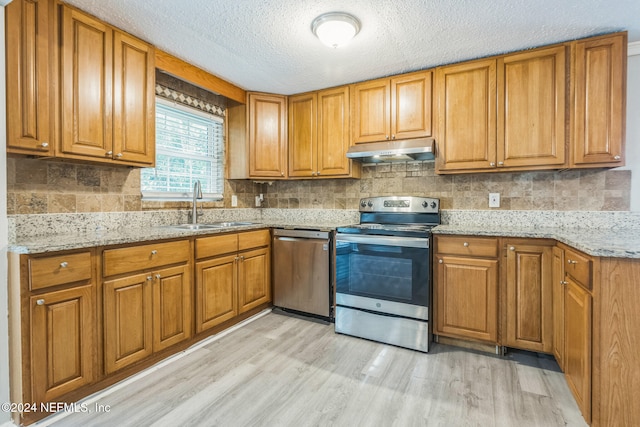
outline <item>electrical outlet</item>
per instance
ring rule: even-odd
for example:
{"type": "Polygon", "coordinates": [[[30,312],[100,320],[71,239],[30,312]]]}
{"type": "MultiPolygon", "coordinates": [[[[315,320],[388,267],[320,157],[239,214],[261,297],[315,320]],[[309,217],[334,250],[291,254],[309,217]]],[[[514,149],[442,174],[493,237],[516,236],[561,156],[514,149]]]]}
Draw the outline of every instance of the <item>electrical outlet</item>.
{"type": "Polygon", "coordinates": [[[262,199],[261,201],[260,196],[255,196],[255,205],[256,207],[260,207],[261,205],[262,199]]]}
{"type": "Polygon", "coordinates": [[[232,195],[231,198],[231,207],[237,207],[238,205],[238,199],[237,195],[232,195]]]}
{"type": "Polygon", "coordinates": [[[489,193],[489,207],[492,208],[499,208],[500,206],[500,193],[489,193]]]}

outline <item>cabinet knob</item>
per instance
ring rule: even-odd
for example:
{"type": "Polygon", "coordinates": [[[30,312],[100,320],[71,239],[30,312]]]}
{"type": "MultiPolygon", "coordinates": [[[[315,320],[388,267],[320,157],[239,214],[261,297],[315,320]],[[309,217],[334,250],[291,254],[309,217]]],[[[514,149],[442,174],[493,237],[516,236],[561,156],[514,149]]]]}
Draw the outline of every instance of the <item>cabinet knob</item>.
{"type": "Polygon", "coordinates": [[[389,137],[389,135],[385,135],[385,139],[387,140],[391,139],[389,137]]]}
{"type": "Polygon", "coordinates": [[[105,156],[109,156],[109,157],[113,155],[113,151],[107,151],[105,154],[105,156]]]}
{"type": "Polygon", "coordinates": [[[468,242],[464,242],[463,245],[464,247],[468,247],[469,245],[469,243],[468,242]]]}
{"type": "Polygon", "coordinates": [[[66,262],[61,262],[60,265],[61,268],[65,268],[68,267],[68,262],[64,261],[66,262]]]}
{"type": "Polygon", "coordinates": [[[561,283],[559,284],[563,285],[567,285],[567,282],[563,280],[559,282],[561,283]]]}
{"type": "Polygon", "coordinates": [[[151,281],[153,279],[151,275],[147,276],[146,279],[147,281],[151,281]]]}
{"type": "Polygon", "coordinates": [[[124,155],[121,153],[117,153],[116,156],[118,158],[120,158],[124,155]]]}
{"type": "Polygon", "coordinates": [[[41,148],[48,148],[49,144],[48,142],[42,142],[40,145],[41,148]]]}
{"type": "Polygon", "coordinates": [[[391,139],[394,140],[396,139],[396,136],[394,135],[392,135],[391,139]]]}
{"type": "Polygon", "coordinates": [[[234,259],[234,263],[237,263],[239,261],[239,257],[235,257],[234,259]]]}
{"type": "Polygon", "coordinates": [[[495,162],[491,162],[490,165],[490,167],[495,167],[496,166],[495,162]]]}
{"type": "Polygon", "coordinates": [[[242,261],[243,263],[244,259],[244,256],[240,256],[239,258],[241,262],[242,261]]]}
{"type": "Polygon", "coordinates": [[[438,261],[441,265],[443,262],[443,260],[441,259],[438,261]]]}
{"type": "Polygon", "coordinates": [[[503,166],[505,164],[503,163],[505,162],[502,161],[498,162],[499,167],[500,166],[503,166]]]}
{"type": "Polygon", "coordinates": [[[45,304],[45,300],[43,299],[38,299],[37,301],[36,299],[36,304],[39,305],[43,305],[45,304]]]}
{"type": "Polygon", "coordinates": [[[311,174],[312,176],[316,176],[316,172],[312,172],[311,174]]]}
{"type": "Polygon", "coordinates": [[[155,273],[155,278],[158,279],[162,278],[161,277],[161,274],[157,273],[156,275],[155,273]]]}
{"type": "Polygon", "coordinates": [[[567,261],[568,264],[577,264],[577,261],[569,259],[567,261]]]}
{"type": "Polygon", "coordinates": [[[508,249],[511,251],[515,251],[515,247],[513,246],[512,246],[508,249]]]}
{"type": "Polygon", "coordinates": [[[315,173],[317,174],[315,175],[320,176],[320,172],[319,171],[315,173]]]}
{"type": "Polygon", "coordinates": [[[284,172],[281,172],[281,176],[284,177],[285,176],[284,172]]]}
{"type": "Polygon", "coordinates": [[[620,160],[621,158],[621,156],[619,155],[615,155],[614,158],[614,160],[620,160]]]}
{"type": "Polygon", "coordinates": [[[158,251],[156,250],[152,250],[151,253],[151,255],[157,255],[158,251]]]}

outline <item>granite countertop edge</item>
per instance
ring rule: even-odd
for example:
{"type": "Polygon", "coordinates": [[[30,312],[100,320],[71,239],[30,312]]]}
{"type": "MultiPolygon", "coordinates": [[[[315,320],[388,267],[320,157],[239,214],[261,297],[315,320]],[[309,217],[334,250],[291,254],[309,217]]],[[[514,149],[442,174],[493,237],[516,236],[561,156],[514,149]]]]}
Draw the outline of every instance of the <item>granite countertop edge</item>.
{"type": "Polygon", "coordinates": [[[253,224],[211,229],[195,230],[183,230],[167,226],[156,226],[133,229],[101,230],[93,232],[82,232],[20,238],[8,245],[8,252],[23,254],[45,253],[104,246],[109,246],[134,243],[141,243],[167,239],[188,238],[195,236],[204,236],[224,233],[246,231],[271,228],[306,229],[320,231],[334,231],[337,227],[350,224],[302,224],[283,222],[277,222],[251,221],[253,224]]]}
{"type": "Polygon", "coordinates": [[[552,239],[565,244],[592,256],[622,258],[640,258],[640,230],[613,229],[563,228],[504,227],[498,228],[458,225],[441,225],[433,228],[433,234],[450,235],[464,235],[481,236],[552,239]]]}

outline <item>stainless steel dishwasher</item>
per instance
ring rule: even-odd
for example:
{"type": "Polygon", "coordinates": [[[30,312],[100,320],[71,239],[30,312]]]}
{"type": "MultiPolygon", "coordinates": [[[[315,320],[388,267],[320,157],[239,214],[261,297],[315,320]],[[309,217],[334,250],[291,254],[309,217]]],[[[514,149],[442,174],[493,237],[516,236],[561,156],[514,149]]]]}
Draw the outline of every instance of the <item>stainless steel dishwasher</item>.
{"type": "Polygon", "coordinates": [[[273,260],[274,306],[287,310],[291,310],[315,315],[330,319],[331,315],[331,233],[327,232],[307,230],[273,229],[273,260]]]}

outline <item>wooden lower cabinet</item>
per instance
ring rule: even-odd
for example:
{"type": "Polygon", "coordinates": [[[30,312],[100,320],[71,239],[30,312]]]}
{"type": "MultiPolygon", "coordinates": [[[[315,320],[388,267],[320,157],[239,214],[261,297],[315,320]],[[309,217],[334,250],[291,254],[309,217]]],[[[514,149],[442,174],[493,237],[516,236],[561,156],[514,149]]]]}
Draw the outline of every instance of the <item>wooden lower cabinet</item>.
{"type": "Polygon", "coordinates": [[[195,327],[197,334],[271,301],[270,232],[266,230],[248,232],[201,238],[196,240],[196,254],[198,258],[196,265],[196,323],[195,327]]]}
{"type": "Polygon", "coordinates": [[[192,318],[191,265],[164,269],[154,273],[153,294],[153,347],[154,353],[190,338],[192,334],[192,318]]]}
{"type": "Polygon", "coordinates": [[[31,348],[32,402],[42,402],[51,401],[92,382],[96,377],[95,362],[96,329],[95,285],[85,285],[31,296],[29,300],[31,315],[31,348]]]}
{"type": "Polygon", "coordinates": [[[436,236],[436,264],[434,268],[435,334],[456,338],[466,338],[498,344],[498,243],[496,238],[482,238],[463,236],[436,236]]]}
{"type": "Polygon", "coordinates": [[[558,364],[563,371],[564,369],[564,346],[565,342],[564,333],[564,320],[565,284],[566,286],[564,267],[564,250],[558,247],[554,247],[552,257],[552,300],[553,322],[553,353],[558,364]]]}
{"type": "Polygon", "coordinates": [[[238,265],[238,309],[239,313],[243,313],[252,309],[260,305],[271,301],[270,264],[270,252],[269,248],[262,248],[253,250],[240,253],[240,259],[238,265]]]}
{"type": "Polygon", "coordinates": [[[238,314],[237,305],[237,258],[236,254],[220,257],[196,263],[196,332],[198,333],[215,326],[234,317],[238,314]]]}
{"type": "Polygon", "coordinates": [[[567,276],[564,297],[564,336],[565,344],[564,348],[565,354],[564,367],[565,377],[586,421],[591,422],[591,373],[592,369],[591,362],[592,312],[592,297],[585,289],[571,278],[567,276]]]}
{"type": "Polygon", "coordinates": [[[505,314],[505,323],[503,345],[516,348],[534,351],[551,353],[553,349],[553,322],[551,276],[553,241],[539,241],[532,239],[505,240],[506,258],[506,279],[504,284],[506,289],[505,314]]]}

